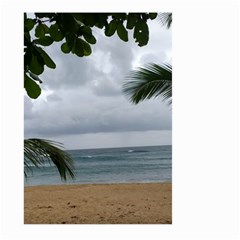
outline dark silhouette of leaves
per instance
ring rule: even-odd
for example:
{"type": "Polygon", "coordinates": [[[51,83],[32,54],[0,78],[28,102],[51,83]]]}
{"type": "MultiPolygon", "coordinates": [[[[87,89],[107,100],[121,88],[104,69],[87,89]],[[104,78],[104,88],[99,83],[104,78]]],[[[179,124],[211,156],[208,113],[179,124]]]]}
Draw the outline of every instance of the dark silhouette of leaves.
{"type": "Polygon", "coordinates": [[[168,64],[159,65],[151,63],[145,67],[141,67],[136,70],[132,71],[129,76],[126,77],[126,80],[123,85],[123,93],[130,98],[130,101],[136,104],[144,100],[161,96],[163,97],[163,101],[167,101],[170,105],[172,102],[172,66],[168,64]]]}
{"type": "Polygon", "coordinates": [[[27,175],[27,171],[32,169],[32,165],[36,166],[37,167],[41,167],[47,162],[50,164],[54,164],[57,168],[62,179],[65,180],[67,179],[67,175],[74,179],[74,174],[73,170],[74,168],[73,161],[70,156],[69,154],[68,154],[64,151],[60,149],[61,145],[60,143],[49,140],[41,139],[25,139],[24,142],[24,163],[25,169],[24,173],[26,177],[27,175]]]}

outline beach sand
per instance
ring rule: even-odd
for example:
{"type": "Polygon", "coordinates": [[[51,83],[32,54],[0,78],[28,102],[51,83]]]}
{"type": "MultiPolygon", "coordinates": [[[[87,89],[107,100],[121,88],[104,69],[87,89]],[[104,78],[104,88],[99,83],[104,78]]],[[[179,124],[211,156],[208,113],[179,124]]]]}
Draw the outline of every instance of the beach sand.
{"type": "Polygon", "coordinates": [[[140,183],[138,184],[95,184],[73,185],[41,186],[25,187],[24,192],[24,223],[27,224],[172,224],[172,183],[140,183]]]}

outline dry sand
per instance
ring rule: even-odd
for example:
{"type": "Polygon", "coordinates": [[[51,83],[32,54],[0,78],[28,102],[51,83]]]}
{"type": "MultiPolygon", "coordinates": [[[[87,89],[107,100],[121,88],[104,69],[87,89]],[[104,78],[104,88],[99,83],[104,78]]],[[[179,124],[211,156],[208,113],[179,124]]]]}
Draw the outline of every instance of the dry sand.
{"type": "Polygon", "coordinates": [[[99,184],[77,185],[43,186],[25,187],[24,202],[24,223],[27,224],[140,224],[168,224],[172,223],[172,183],[142,183],[140,184],[99,184]]]}

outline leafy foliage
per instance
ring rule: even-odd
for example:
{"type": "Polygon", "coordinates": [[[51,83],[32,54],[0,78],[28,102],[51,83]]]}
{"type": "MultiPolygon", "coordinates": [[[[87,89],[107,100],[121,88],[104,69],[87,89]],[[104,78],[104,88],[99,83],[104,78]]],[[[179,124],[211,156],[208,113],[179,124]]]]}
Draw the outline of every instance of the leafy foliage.
{"type": "Polygon", "coordinates": [[[44,68],[48,67],[53,69],[57,66],[46,52],[44,47],[50,46],[55,42],[62,41],[61,49],[64,54],[72,53],[79,57],[84,57],[89,56],[92,52],[91,46],[97,42],[92,30],[93,26],[104,30],[105,36],[110,37],[116,33],[121,40],[127,42],[129,33],[128,30],[133,30],[133,36],[136,42],[139,46],[143,46],[147,44],[149,39],[149,33],[147,21],[155,19],[157,17],[157,13],[35,13],[35,18],[29,18],[25,12],[24,17],[24,75],[27,82],[24,86],[29,97],[36,98],[42,93],[37,90],[37,83],[33,83],[37,79],[32,77],[31,73],[38,76],[44,72],[44,68]],[[34,32],[34,36],[30,32],[34,32]]]}
{"type": "Polygon", "coordinates": [[[125,95],[129,96],[131,102],[136,104],[143,100],[161,96],[163,97],[163,101],[167,101],[170,105],[172,102],[172,66],[168,64],[159,65],[155,64],[149,64],[145,67],[141,67],[136,70],[132,71],[126,78],[126,80],[123,86],[123,91],[125,95]]]}
{"type": "Polygon", "coordinates": [[[164,27],[165,24],[169,30],[170,26],[171,28],[172,20],[172,13],[160,13],[158,16],[158,18],[164,27]]]}
{"type": "MultiPolygon", "coordinates": [[[[26,74],[24,76],[24,86],[27,92],[28,96],[34,99],[36,99],[41,93],[41,89],[38,84],[34,81],[26,74]]],[[[33,76],[36,76],[31,73],[29,73],[33,76]]],[[[37,80],[34,77],[32,78],[35,80],[37,80]]]]}
{"type": "Polygon", "coordinates": [[[74,175],[73,168],[74,170],[73,161],[69,155],[64,151],[59,148],[61,144],[53,141],[41,139],[25,139],[24,142],[24,164],[25,168],[24,173],[26,177],[27,175],[27,171],[32,169],[32,165],[37,166],[35,167],[40,167],[42,166],[47,162],[51,164],[53,163],[57,168],[62,179],[65,180],[67,179],[67,175],[74,179],[74,175]]]}
{"type": "MultiPolygon", "coordinates": [[[[139,70],[132,71],[128,77],[126,77],[126,81],[123,85],[123,91],[125,95],[129,96],[131,102],[136,104],[143,100],[157,97],[162,96],[163,101],[167,101],[169,105],[172,104],[172,66],[168,64],[159,65],[152,63],[144,67],[137,69],[139,70]]],[[[169,30],[171,26],[172,22],[172,13],[159,13],[158,18],[164,27],[165,24],[169,30]]],[[[140,32],[135,34],[141,34],[141,30],[140,32]]],[[[137,31],[137,26],[134,30],[137,31]]],[[[143,25],[144,27],[144,22],[143,25]]]]}

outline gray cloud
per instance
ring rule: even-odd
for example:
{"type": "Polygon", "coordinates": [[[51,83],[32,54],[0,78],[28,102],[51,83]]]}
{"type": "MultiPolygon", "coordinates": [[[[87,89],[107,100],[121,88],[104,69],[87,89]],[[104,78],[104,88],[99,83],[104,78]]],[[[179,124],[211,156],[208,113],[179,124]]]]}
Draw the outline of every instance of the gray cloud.
{"type": "Polygon", "coordinates": [[[33,118],[33,112],[32,114],[33,108],[33,103],[28,97],[24,96],[24,118],[25,120],[33,118]]]}
{"type": "Polygon", "coordinates": [[[122,85],[124,78],[133,67],[140,66],[145,63],[152,62],[159,63],[166,62],[171,54],[171,31],[162,29],[158,22],[150,24],[150,43],[145,47],[138,47],[134,41],[123,42],[116,36],[109,38],[105,37],[97,30],[93,30],[97,38],[97,42],[93,47],[93,52],[91,56],[82,58],[71,55],[61,53],[59,44],[46,49],[51,57],[56,62],[57,68],[54,70],[47,70],[42,74],[43,84],[41,85],[43,89],[42,94],[37,100],[32,101],[25,96],[25,122],[25,137],[43,137],[56,139],[71,136],[75,136],[84,134],[132,132],[137,131],[141,132],[148,131],[171,130],[171,110],[158,99],[144,102],[137,105],[131,105],[122,94],[122,85]]]}
{"type": "Polygon", "coordinates": [[[39,104],[38,109],[33,113],[34,119],[31,124],[26,124],[25,129],[25,133],[30,133],[41,136],[48,136],[60,134],[80,134],[87,133],[110,132],[133,131],[160,130],[171,130],[171,113],[170,109],[159,101],[159,100],[144,102],[138,105],[131,105],[122,97],[102,97],[100,98],[90,93],[90,92],[86,93],[79,91],[80,97],[75,92],[75,96],[71,90],[61,94],[65,100],[61,102],[51,102],[51,105],[47,102],[39,104]]]}
{"type": "Polygon", "coordinates": [[[55,70],[50,69],[46,69],[46,71],[42,74],[41,79],[43,79],[44,85],[42,85],[48,88],[54,90],[61,89],[70,89],[80,85],[84,85],[88,82],[91,75],[90,60],[86,58],[79,58],[74,55],[66,54],[61,53],[60,47],[59,43],[52,47],[54,48],[49,51],[49,54],[56,64],[57,66],[55,70]]]}
{"type": "Polygon", "coordinates": [[[54,93],[49,95],[45,98],[47,98],[47,102],[57,102],[62,101],[62,98],[57,94],[54,93]]]}

